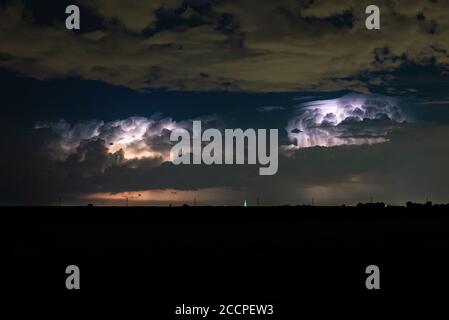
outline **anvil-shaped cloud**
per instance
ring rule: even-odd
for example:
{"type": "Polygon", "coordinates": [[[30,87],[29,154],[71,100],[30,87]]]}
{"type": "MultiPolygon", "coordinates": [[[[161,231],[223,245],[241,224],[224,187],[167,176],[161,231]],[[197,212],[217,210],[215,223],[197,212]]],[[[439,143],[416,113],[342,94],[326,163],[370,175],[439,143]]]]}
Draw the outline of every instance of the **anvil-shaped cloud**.
{"type": "Polygon", "coordinates": [[[358,94],[350,94],[337,99],[329,100],[321,100],[304,103],[298,106],[297,115],[289,121],[287,128],[289,138],[294,144],[288,147],[293,149],[320,146],[327,147],[343,145],[357,145],[381,143],[387,141],[387,135],[391,132],[394,127],[409,120],[400,108],[398,100],[393,98],[380,96],[370,96],[358,94]]]}

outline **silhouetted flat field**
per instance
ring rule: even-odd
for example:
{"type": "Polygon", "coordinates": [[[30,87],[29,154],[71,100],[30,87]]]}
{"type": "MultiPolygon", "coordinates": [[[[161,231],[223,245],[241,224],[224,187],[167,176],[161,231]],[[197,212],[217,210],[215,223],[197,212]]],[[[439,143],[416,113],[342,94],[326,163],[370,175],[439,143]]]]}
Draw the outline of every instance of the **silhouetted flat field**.
{"type": "Polygon", "coordinates": [[[11,296],[46,296],[63,298],[78,295],[91,298],[144,297],[182,301],[204,299],[226,301],[234,299],[281,301],[292,299],[343,296],[365,298],[432,296],[445,294],[449,282],[446,276],[449,265],[447,259],[449,244],[449,212],[443,207],[424,207],[413,210],[409,208],[335,207],[221,207],[180,207],[166,208],[144,207],[115,208],[97,207],[54,207],[50,208],[6,208],[2,210],[0,227],[2,260],[2,274],[7,276],[1,287],[1,294],[11,296]],[[82,293],[67,292],[64,287],[65,265],[78,264],[82,271],[82,293]],[[365,288],[365,268],[373,263],[381,268],[381,290],[376,293],[365,288]],[[29,273],[40,275],[30,282],[29,273]]]}

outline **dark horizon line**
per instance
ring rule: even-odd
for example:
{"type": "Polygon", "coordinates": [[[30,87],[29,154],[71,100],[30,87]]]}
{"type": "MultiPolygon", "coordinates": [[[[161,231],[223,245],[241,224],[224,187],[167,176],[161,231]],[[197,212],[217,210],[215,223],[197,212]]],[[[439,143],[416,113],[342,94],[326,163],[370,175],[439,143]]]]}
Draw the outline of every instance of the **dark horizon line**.
{"type": "Polygon", "coordinates": [[[82,205],[8,205],[0,205],[0,208],[60,208],[64,207],[69,208],[83,208],[87,207],[106,208],[215,208],[242,208],[246,207],[251,208],[256,208],[260,207],[269,208],[294,207],[321,208],[396,208],[430,207],[449,207],[449,203],[441,203],[435,204],[430,201],[423,203],[417,203],[409,201],[403,205],[392,205],[381,202],[363,203],[359,203],[356,205],[348,205],[344,204],[338,205],[323,205],[301,204],[294,205],[290,204],[272,205],[196,205],[184,204],[152,205],[135,205],[131,204],[127,205],[96,205],[92,204],[82,205]]]}

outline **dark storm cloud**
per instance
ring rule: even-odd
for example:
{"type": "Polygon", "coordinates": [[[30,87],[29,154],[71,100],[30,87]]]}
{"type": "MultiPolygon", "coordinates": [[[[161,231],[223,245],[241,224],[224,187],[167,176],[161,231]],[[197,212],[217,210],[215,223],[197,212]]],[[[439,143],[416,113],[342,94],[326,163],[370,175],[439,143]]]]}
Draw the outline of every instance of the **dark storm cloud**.
{"type": "Polygon", "coordinates": [[[278,175],[270,177],[259,177],[256,166],[177,166],[167,163],[144,170],[138,167],[132,168],[125,166],[113,166],[91,181],[93,185],[98,184],[103,186],[105,192],[122,192],[131,190],[170,189],[188,190],[210,188],[237,188],[252,193],[260,193],[275,199],[275,203],[294,203],[308,202],[311,196],[320,197],[316,190],[321,190],[321,203],[334,204],[339,202],[354,203],[368,200],[370,195],[387,202],[400,204],[408,200],[423,200],[427,197],[432,197],[436,201],[447,201],[447,182],[449,178],[447,167],[449,160],[449,143],[445,137],[449,132],[449,127],[419,128],[411,126],[392,133],[388,143],[369,146],[349,146],[330,148],[312,148],[299,150],[289,157],[281,156],[278,175]],[[436,152],[440,152],[437,159],[433,156],[436,152]]]}
{"type": "Polygon", "coordinates": [[[168,88],[176,90],[240,90],[266,92],[273,91],[350,89],[367,92],[369,84],[388,84],[390,80],[384,77],[363,79],[358,76],[368,72],[391,71],[406,63],[431,63],[445,67],[449,62],[449,3],[445,1],[401,0],[392,1],[382,0],[377,1],[382,13],[382,29],[378,31],[366,31],[364,22],[366,6],[372,2],[353,0],[331,1],[281,0],[254,1],[248,0],[229,0],[213,2],[172,0],[164,1],[83,0],[79,2],[84,10],[101,18],[103,25],[99,30],[77,34],[65,30],[62,22],[49,26],[39,25],[31,14],[25,15],[27,7],[17,0],[0,7],[0,36],[2,40],[0,66],[18,71],[39,78],[77,76],[135,88],[168,88]]]}
{"type": "MultiPolygon", "coordinates": [[[[33,130],[19,135],[12,133],[13,144],[5,146],[8,156],[1,159],[2,175],[1,204],[54,204],[57,198],[73,199],[74,203],[82,203],[86,198],[95,193],[110,194],[147,190],[200,190],[211,188],[218,190],[241,190],[242,194],[250,196],[261,195],[272,204],[291,203],[308,203],[312,196],[322,204],[351,203],[368,200],[370,196],[391,203],[402,203],[408,200],[421,200],[428,196],[437,201],[446,201],[449,157],[448,126],[427,127],[408,124],[390,133],[387,142],[375,145],[306,148],[280,155],[278,175],[262,178],[258,173],[258,166],[175,166],[160,157],[151,157],[126,159],[124,150],[111,152],[109,143],[102,139],[81,140],[64,159],[55,159],[47,148],[43,148],[42,141],[52,141],[56,136],[48,129],[33,130]]],[[[220,200],[221,193],[217,191],[214,198],[220,200]]]]}

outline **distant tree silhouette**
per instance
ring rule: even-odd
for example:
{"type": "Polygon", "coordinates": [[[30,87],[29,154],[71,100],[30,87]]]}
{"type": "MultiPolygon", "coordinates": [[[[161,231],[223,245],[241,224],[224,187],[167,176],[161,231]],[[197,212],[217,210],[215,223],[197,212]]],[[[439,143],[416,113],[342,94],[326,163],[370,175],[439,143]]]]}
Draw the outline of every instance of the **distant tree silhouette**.
{"type": "Polygon", "coordinates": [[[423,204],[419,203],[414,203],[410,201],[406,203],[406,207],[409,208],[421,208],[426,207],[428,208],[433,207],[433,203],[431,201],[427,201],[427,202],[423,204]]]}
{"type": "Polygon", "coordinates": [[[381,203],[360,203],[356,206],[359,208],[380,209],[385,209],[386,206],[385,203],[379,202],[381,203]]]}

